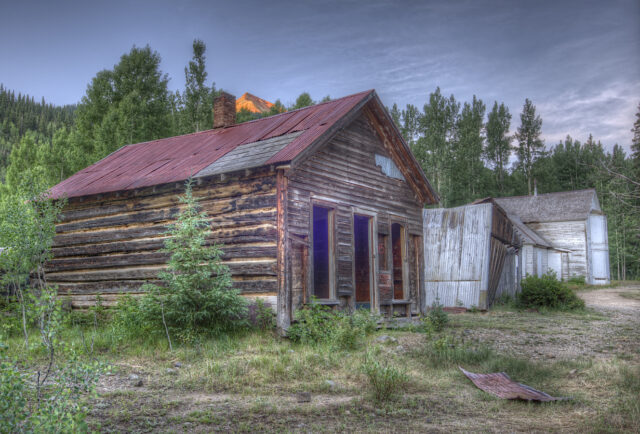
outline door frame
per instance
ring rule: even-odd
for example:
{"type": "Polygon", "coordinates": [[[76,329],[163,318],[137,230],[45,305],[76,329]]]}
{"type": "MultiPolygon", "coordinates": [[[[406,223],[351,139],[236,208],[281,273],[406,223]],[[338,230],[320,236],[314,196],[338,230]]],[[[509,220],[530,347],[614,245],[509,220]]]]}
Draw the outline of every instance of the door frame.
{"type": "Polygon", "coordinates": [[[353,295],[351,306],[355,311],[356,305],[356,291],[355,268],[355,235],[354,218],[356,215],[369,218],[368,233],[369,242],[370,284],[370,302],[371,312],[376,313],[380,312],[378,278],[379,271],[378,268],[378,246],[377,213],[371,210],[356,207],[352,207],[351,212],[351,252],[353,295]]]}

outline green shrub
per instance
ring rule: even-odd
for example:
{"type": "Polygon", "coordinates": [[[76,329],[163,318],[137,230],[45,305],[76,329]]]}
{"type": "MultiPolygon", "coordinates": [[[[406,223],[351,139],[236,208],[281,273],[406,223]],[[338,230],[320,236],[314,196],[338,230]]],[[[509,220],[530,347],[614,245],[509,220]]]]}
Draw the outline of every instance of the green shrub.
{"type": "Polygon", "coordinates": [[[372,351],[368,351],[361,366],[361,370],[365,376],[374,398],[377,401],[385,401],[391,399],[398,391],[401,388],[408,383],[409,378],[405,371],[394,365],[386,358],[382,360],[372,351]]]}
{"type": "Polygon", "coordinates": [[[568,287],[562,282],[557,279],[555,273],[551,271],[539,277],[528,275],[521,283],[521,291],[518,295],[517,300],[519,306],[523,308],[547,308],[561,310],[566,310],[579,309],[584,307],[584,302],[568,287]]]}
{"type": "Polygon", "coordinates": [[[365,337],[375,331],[377,326],[377,317],[367,311],[359,310],[351,314],[333,310],[327,306],[312,302],[296,312],[294,322],[287,331],[288,337],[294,342],[313,345],[321,343],[330,343],[340,349],[353,349],[359,346],[365,337]]]}
{"type": "Polygon", "coordinates": [[[256,299],[254,303],[249,306],[249,318],[253,326],[259,330],[264,331],[271,331],[275,329],[276,325],[276,316],[274,311],[271,306],[267,304],[261,299],[256,299]]]}
{"type": "Polygon", "coordinates": [[[449,318],[447,313],[443,310],[443,306],[437,302],[434,302],[432,306],[429,310],[426,316],[422,318],[423,323],[427,330],[430,330],[438,332],[443,330],[449,322],[449,318]]]}
{"type": "Polygon", "coordinates": [[[85,422],[86,410],[82,396],[92,393],[103,368],[99,363],[88,364],[80,362],[73,350],[66,351],[64,365],[60,366],[49,386],[41,388],[36,391],[30,381],[27,374],[20,371],[15,363],[1,354],[5,348],[0,342],[0,432],[84,432],[88,430],[85,422]],[[41,399],[37,399],[39,391],[41,399]]]}
{"type": "Polygon", "coordinates": [[[26,394],[26,380],[23,375],[19,372],[15,365],[1,354],[7,349],[1,342],[0,345],[0,433],[19,432],[28,415],[26,405],[27,405],[26,394]]]}

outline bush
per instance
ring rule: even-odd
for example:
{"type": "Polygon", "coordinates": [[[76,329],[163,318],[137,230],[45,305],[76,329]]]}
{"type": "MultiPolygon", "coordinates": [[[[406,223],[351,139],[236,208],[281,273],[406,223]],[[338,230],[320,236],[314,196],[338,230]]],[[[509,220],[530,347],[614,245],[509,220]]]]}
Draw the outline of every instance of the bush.
{"type": "Polygon", "coordinates": [[[523,308],[547,308],[561,310],[568,310],[584,308],[584,302],[566,285],[557,279],[555,273],[551,271],[539,277],[528,275],[521,283],[521,291],[517,296],[518,305],[523,308]]]}
{"type": "Polygon", "coordinates": [[[93,392],[103,366],[97,363],[89,364],[80,362],[72,350],[66,354],[66,362],[56,373],[51,385],[35,391],[29,380],[28,375],[19,371],[17,365],[1,354],[5,348],[0,342],[0,432],[83,432],[88,430],[85,422],[86,410],[83,405],[82,395],[93,392]]]}
{"type": "Polygon", "coordinates": [[[423,323],[428,330],[432,330],[437,332],[441,331],[445,328],[449,321],[448,314],[443,310],[443,306],[437,302],[434,302],[432,306],[429,310],[426,316],[422,318],[423,323]]]}
{"type": "Polygon", "coordinates": [[[276,326],[276,316],[274,311],[271,306],[260,299],[257,299],[253,304],[249,305],[249,320],[252,326],[262,331],[272,331],[276,326]]]}
{"type": "Polygon", "coordinates": [[[313,345],[321,343],[330,343],[340,349],[353,349],[359,346],[365,337],[375,331],[377,326],[377,317],[367,311],[359,310],[351,314],[333,310],[327,306],[316,303],[312,303],[297,311],[295,316],[295,320],[288,330],[288,336],[294,342],[313,345]]]}
{"type": "Polygon", "coordinates": [[[361,369],[368,381],[368,385],[370,388],[376,401],[385,401],[390,399],[396,394],[399,389],[408,383],[409,379],[405,371],[395,366],[387,359],[381,360],[371,351],[368,351],[365,356],[364,361],[361,366],[361,369]]]}

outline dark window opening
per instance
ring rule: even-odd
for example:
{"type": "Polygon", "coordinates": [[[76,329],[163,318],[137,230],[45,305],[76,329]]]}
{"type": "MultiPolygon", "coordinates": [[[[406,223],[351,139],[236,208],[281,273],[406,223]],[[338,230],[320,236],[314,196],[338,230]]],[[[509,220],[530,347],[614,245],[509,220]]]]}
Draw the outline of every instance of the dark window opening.
{"type": "Polygon", "coordinates": [[[393,223],[391,228],[392,254],[394,299],[404,299],[403,265],[404,259],[404,251],[403,247],[404,239],[404,229],[402,225],[397,223],[393,223]]]}
{"type": "Polygon", "coordinates": [[[354,215],[354,257],[355,275],[356,297],[356,303],[368,303],[371,301],[370,290],[371,263],[370,258],[369,234],[370,218],[365,216],[354,215]]]}
{"type": "Polygon", "coordinates": [[[330,236],[329,232],[330,218],[330,209],[318,206],[313,206],[313,272],[314,288],[313,292],[316,298],[327,299],[331,297],[330,273],[330,236]]]}

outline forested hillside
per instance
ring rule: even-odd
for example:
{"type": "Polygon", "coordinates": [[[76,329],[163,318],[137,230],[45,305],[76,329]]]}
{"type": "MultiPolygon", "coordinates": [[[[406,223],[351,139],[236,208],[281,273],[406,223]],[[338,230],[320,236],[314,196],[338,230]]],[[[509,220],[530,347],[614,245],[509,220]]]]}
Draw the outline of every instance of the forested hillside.
{"type": "Polygon", "coordinates": [[[30,132],[36,135],[38,139],[51,141],[56,130],[65,127],[70,127],[73,123],[76,106],[72,105],[60,107],[45,102],[43,97],[40,102],[35,102],[34,97],[15,92],[7,89],[0,82],[0,180],[4,179],[4,172],[6,168],[9,154],[13,146],[19,142],[26,133],[30,132]]]}
{"type": "MultiPolygon", "coordinates": [[[[562,143],[546,144],[541,140],[543,123],[533,102],[526,99],[519,115],[514,115],[509,107],[497,101],[488,106],[475,95],[470,102],[460,102],[452,95],[445,97],[438,88],[430,94],[422,108],[408,104],[403,110],[394,104],[389,111],[441,198],[441,207],[458,206],[482,197],[532,194],[535,187],[541,193],[590,188],[596,188],[603,208],[608,217],[612,279],[640,278],[640,106],[633,132],[632,155],[628,155],[618,143],[609,151],[592,136],[584,144],[568,136],[562,143]]],[[[98,72],[88,85],[86,92],[78,106],[58,107],[0,87],[0,194],[10,194],[26,183],[52,186],[124,145],[208,129],[212,124],[212,104],[217,91],[206,70],[206,46],[196,39],[193,44],[193,58],[185,67],[185,89],[173,93],[168,88],[169,77],[160,70],[161,56],[149,47],[134,47],[111,69],[98,72]]],[[[238,123],[317,103],[304,91],[290,107],[285,107],[278,99],[270,112],[259,114],[241,111],[237,116],[238,123]]]]}

